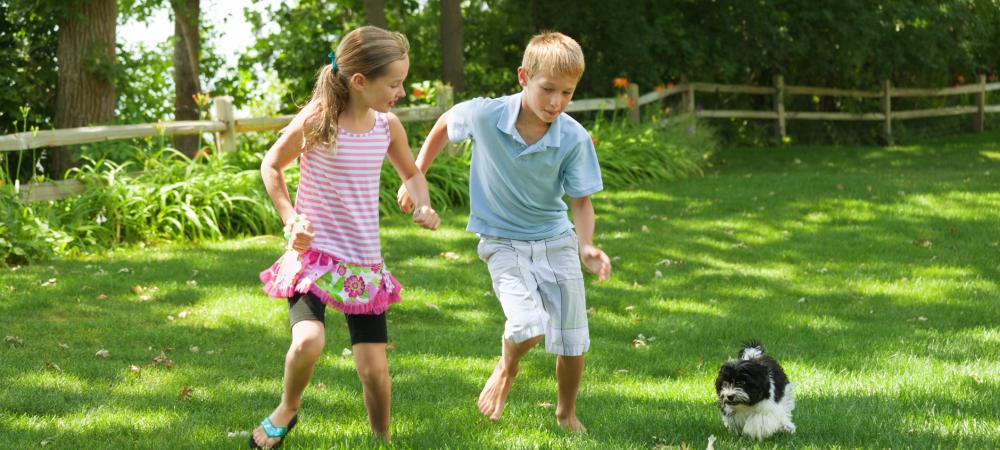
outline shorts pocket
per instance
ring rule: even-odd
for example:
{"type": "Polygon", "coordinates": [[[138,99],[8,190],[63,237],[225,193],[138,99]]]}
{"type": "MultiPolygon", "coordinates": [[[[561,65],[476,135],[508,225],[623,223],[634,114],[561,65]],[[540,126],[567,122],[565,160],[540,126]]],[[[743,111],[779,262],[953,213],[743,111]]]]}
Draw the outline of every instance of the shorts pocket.
{"type": "Polygon", "coordinates": [[[579,246],[576,234],[571,234],[566,237],[546,242],[546,253],[549,263],[553,270],[556,281],[583,279],[579,254],[579,246]]]}

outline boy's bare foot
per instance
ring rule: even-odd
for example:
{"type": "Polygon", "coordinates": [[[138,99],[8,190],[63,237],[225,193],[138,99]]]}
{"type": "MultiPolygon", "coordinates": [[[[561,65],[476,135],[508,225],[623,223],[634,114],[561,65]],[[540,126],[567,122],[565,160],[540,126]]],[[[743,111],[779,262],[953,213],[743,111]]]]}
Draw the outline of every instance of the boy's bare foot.
{"type": "Polygon", "coordinates": [[[584,426],[578,419],[575,415],[573,415],[565,418],[557,417],[557,421],[560,427],[569,432],[581,434],[585,434],[587,430],[584,426]]]}
{"type": "Polygon", "coordinates": [[[493,421],[499,420],[502,414],[509,391],[519,370],[517,367],[509,371],[504,369],[502,361],[498,363],[493,373],[487,381],[481,393],[477,404],[482,414],[493,421]]]}

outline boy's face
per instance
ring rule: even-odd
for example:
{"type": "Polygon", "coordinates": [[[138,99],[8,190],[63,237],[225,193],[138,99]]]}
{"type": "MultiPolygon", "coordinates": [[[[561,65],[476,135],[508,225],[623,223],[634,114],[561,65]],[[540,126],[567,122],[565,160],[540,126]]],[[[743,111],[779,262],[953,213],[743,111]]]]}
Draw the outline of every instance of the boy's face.
{"type": "Polygon", "coordinates": [[[524,67],[518,67],[518,76],[520,84],[523,88],[523,95],[522,106],[526,106],[529,111],[543,123],[550,124],[563,112],[571,100],[579,79],[572,75],[562,75],[539,73],[529,79],[524,67]]]}

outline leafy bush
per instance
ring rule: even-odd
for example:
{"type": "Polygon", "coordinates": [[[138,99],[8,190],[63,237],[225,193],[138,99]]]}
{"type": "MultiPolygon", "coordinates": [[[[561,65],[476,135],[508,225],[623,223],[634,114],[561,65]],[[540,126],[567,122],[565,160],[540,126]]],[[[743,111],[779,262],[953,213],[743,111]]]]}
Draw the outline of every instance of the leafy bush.
{"type": "MultiPolygon", "coordinates": [[[[130,148],[131,155],[121,162],[120,145],[115,158],[85,159],[82,166],[70,172],[70,177],[84,184],[84,194],[57,201],[22,203],[15,182],[0,182],[0,260],[15,263],[107,248],[118,244],[173,240],[200,241],[279,232],[282,226],[260,179],[259,169],[262,153],[245,151],[220,155],[201,155],[192,159],[161,144],[160,149],[150,152],[134,146],[130,148]]],[[[715,145],[714,132],[689,117],[670,118],[663,126],[634,126],[617,119],[595,121],[591,133],[596,143],[606,188],[620,189],[655,180],[672,180],[699,174],[703,163],[715,145]]],[[[467,142],[451,147],[439,156],[427,177],[433,204],[438,210],[467,206],[471,146],[467,142]]],[[[389,162],[383,166],[379,208],[383,215],[399,214],[394,201],[401,181],[389,162]]],[[[293,197],[299,178],[298,166],[293,164],[284,172],[293,197]]],[[[415,144],[419,135],[412,135],[415,144]]]]}
{"type": "Polygon", "coordinates": [[[605,122],[599,120],[592,126],[591,134],[596,146],[606,189],[620,189],[634,186],[651,181],[670,181],[702,174],[702,165],[717,146],[714,130],[689,115],[670,117],[660,126],[634,126],[620,120],[605,122]]]}

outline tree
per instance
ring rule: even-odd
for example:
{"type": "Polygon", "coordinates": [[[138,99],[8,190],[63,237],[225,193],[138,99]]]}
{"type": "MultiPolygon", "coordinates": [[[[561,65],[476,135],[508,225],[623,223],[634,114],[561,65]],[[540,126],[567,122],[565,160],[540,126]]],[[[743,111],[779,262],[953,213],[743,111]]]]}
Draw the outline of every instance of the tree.
{"type": "Polygon", "coordinates": [[[442,79],[451,85],[455,91],[460,92],[465,89],[464,58],[463,53],[464,44],[463,37],[463,27],[461,5],[461,0],[441,0],[440,31],[442,62],[442,79]]]}
{"type": "MultiPolygon", "coordinates": [[[[57,42],[58,77],[54,126],[58,128],[68,128],[84,126],[113,120],[115,111],[116,28],[118,13],[116,0],[79,0],[66,4],[67,13],[60,21],[57,42]]],[[[69,150],[65,148],[56,148],[49,151],[48,167],[51,178],[61,178],[72,165],[69,150]]]]}
{"type": "MultiPolygon", "coordinates": [[[[201,117],[199,107],[195,100],[195,95],[201,92],[199,68],[200,42],[200,0],[170,0],[174,15],[175,28],[173,62],[174,67],[175,99],[174,103],[176,120],[197,120],[201,117]]],[[[187,136],[174,136],[174,147],[188,156],[194,156],[198,150],[199,142],[199,136],[195,135],[187,136]]]]}
{"type": "Polygon", "coordinates": [[[364,8],[369,24],[383,29],[387,28],[387,22],[385,10],[385,0],[364,0],[364,8]]]}

